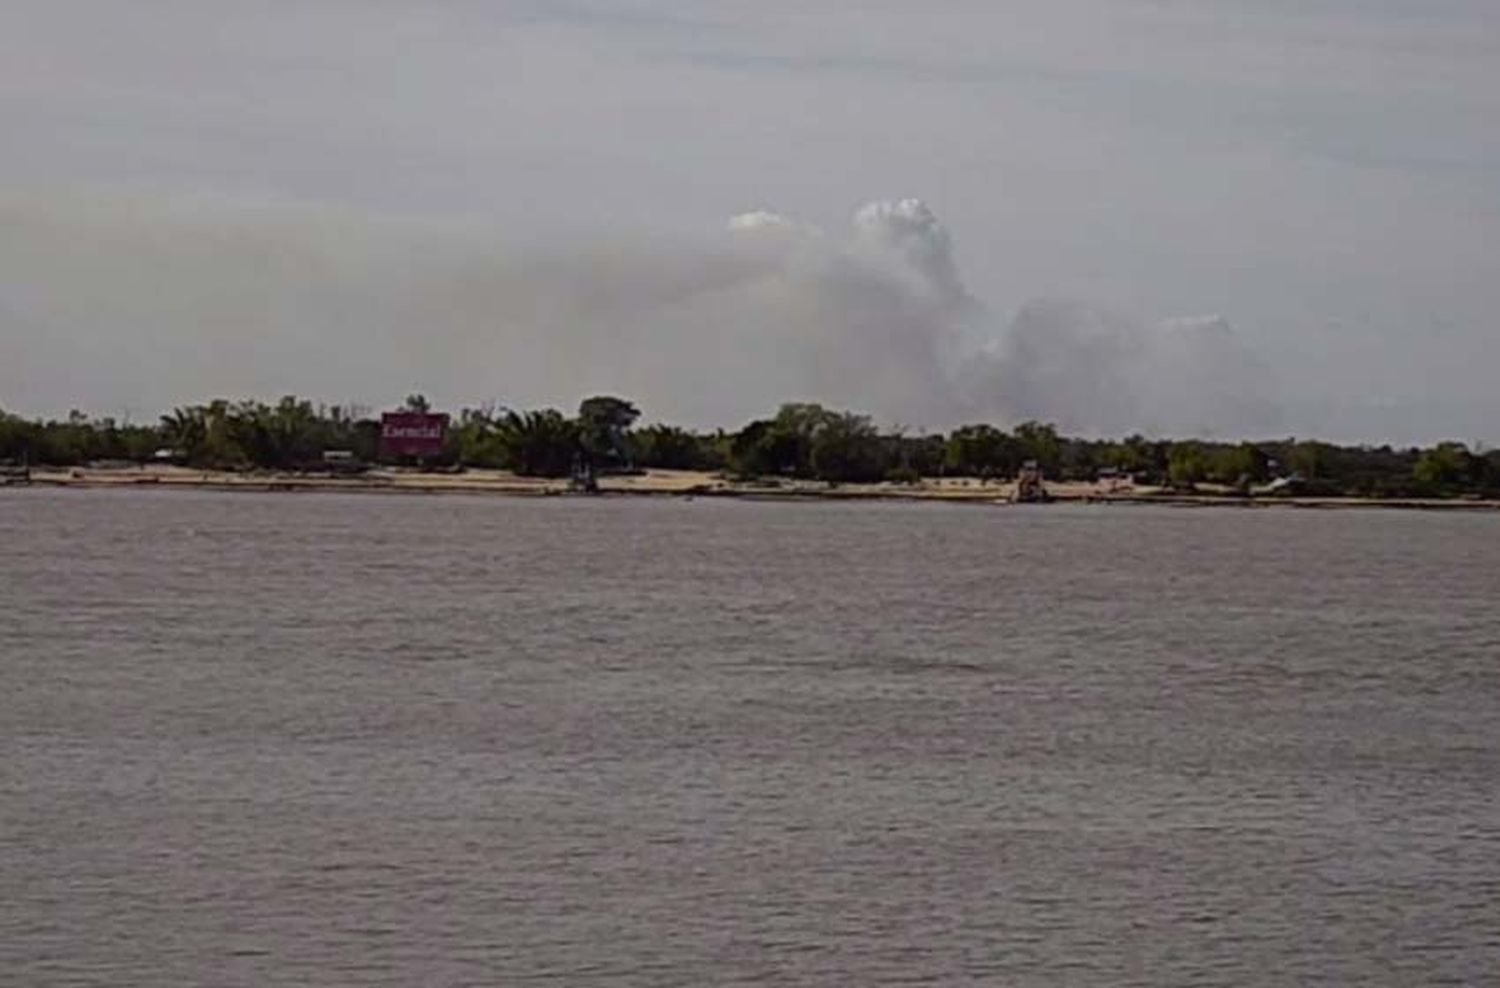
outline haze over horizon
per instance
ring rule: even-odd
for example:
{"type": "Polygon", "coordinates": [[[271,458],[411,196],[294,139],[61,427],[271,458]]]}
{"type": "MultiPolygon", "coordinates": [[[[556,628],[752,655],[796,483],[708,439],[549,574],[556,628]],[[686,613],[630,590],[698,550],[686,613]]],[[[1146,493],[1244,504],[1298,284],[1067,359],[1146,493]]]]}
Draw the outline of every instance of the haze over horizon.
{"type": "Polygon", "coordinates": [[[0,409],[56,415],[73,408],[146,420],[180,402],[288,394],[381,406],[419,389],[441,404],[573,405],[588,392],[628,395],[654,420],[733,428],[787,400],[818,400],[917,428],[1040,417],[1086,435],[1304,436],[1378,443],[1500,440],[1500,11],[1478,0],[949,3],[919,10],[903,5],[534,1],[509,3],[318,0],[292,4],[0,0],[0,124],[9,138],[0,167],[0,409]]]}

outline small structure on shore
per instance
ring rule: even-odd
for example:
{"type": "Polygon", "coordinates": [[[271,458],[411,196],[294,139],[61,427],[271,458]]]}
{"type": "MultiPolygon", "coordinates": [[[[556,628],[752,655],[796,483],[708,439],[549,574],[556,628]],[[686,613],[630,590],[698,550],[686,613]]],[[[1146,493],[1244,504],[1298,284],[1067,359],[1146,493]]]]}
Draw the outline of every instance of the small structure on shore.
{"type": "Polygon", "coordinates": [[[319,465],[321,469],[333,474],[350,475],[361,474],[368,471],[369,465],[359,458],[355,451],[347,449],[328,449],[323,451],[319,465]]]}
{"type": "Polygon", "coordinates": [[[1109,494],[1129,493],[1134,489],[1135,479],[1131,473],[1113,466],[1106,466],[1100,468],[1096,473],[1095,479],[1096,485],[1102,493],[1109,494]]]}
{"type": "Polygon", "coordinates": [[[1014,503],[1043,503],[1051,500],[1044,486],[1042,469],[1036,460],[1028,460],[1023,463],[1017,477],[1013,499],[1014,503]]]}
{"type": "Polygon", "coordinates": [[[596,472],[592,460],[585,455],[580,454],[575,457],[569,477],[569,492],[595,494],[599,492],[596,472]]]}

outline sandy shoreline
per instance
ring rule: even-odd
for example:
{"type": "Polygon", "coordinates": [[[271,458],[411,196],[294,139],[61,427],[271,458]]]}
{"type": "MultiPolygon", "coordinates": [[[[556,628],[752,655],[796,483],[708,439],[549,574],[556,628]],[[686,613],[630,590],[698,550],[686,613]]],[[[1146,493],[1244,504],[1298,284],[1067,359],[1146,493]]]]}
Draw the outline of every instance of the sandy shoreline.
{"type": "MultiPolygon", "coordinates": [[[[197,470],[179,467],[32,469],[30,484],[57,488],[203,490],[241,492],[480,494],[512,496],[562,496],[570,494],[566,480],[523,477],[505,471],[473,470],[450,474],[399,470],[376,470],[352,476],[255,472],[247,473],[197,470]]],[[[974,478],[930,478],[915,484],[847,484],[835,486],[811,481],[734,481],[709,472],[654,470],[638,475],[605,477],[600,480],[600,495],[703,497],[791,500],[892,500],[1009,505],[1015,491],[1012,482],[983,482],[974,478]]],[[[1429,510],[1500,510],[1500,501],[1476,499],[1386,499],[1343,497],[1235,497],[1218,490],[1186,495],[1152,487],[1114,488],[1092,483],[1053,482],[1046,485],[1054,503],[1162,504],[1189,507],[1399,508],[1429,510]]]]}

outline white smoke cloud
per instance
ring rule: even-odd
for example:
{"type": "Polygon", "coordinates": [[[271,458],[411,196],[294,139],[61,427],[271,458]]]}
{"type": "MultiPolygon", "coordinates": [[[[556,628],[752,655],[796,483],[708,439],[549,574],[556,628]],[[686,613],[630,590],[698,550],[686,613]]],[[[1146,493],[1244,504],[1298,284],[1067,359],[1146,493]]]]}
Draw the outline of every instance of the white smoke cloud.
{"type": "Polygon", "coordinates": [[[1072,300],[1044,299],[1025,304],[996,345],[988,350],[978,372],[991,376],[980,387],[993,388],[1000,407],[1008,416],[1053,421],[1066,430],[1088,434],[1119,435],[1135,432],[1163,436],[1222,436],[1272,433],[1282,425],[1279,405],[1270,396],[1274,385],[1270,369],[1249,350],[1223,317],[1171,318],[1152,326],[1072,300]]]}
{"type": "MultiPolygon", "coordinates": [[[[1152,326],[1072,300],[1044,299],[1027,303],[1005,327],[967,289],[959,271],[951,235],[924,201],[912,198],[868,203],[855,211],[848,238],[819,243],[826,253],[810,267],[806,255],[778,276],[799,282],[798,291],[826,301],[818,327],[827,345],[817,349],[815,365],[838,368],[822,393],[842,394],[850,373],[871,386],[865,401],[878,400],[880,411],[904,421],[949,426],[962,419],[1053,421],[1068,431],[1088,434],[1223,435],[1272,431],[1281,425],[1278,407],[1268,396],[1271,375],[1222,317],[1176,317],[1152,326]]],[[[812,228],[779,214],[757,211],[731,220],[732,231],[775,231],[805,238],[812,228]]],[[[807,241],[793,238],[799,252],[807,241]]]]}
{"type": "Polygon", "coordinates": [[[963,286],[954,257],[951,236],[928,206],[919,199],[907,198],[902,200],[871,202],[858,209],[853,219],[857,241],[896,252],[912,271],[918,274],[932,292],[954,304],[964,303],[968,296],[963,286]]]}
{"type": "Polygon", "coordinates": [[[1222,319],[1175,320],[1152,328],[1072,302],[1030,302],[1005,326],[963,284],[952,237],[927,205],[913,198],[860,206],[845,232],[829,232],[766,209],[734,216],[720,237],[639,246],[601,238],[585,245],[515,248],[490,231],[381,219],[292,204],[43,196],[0,204],[0,303],[7,329],[0,342],[0,407],[53,411],[73,405],[106,411],[132,406],[148,417],[173,404],[219,394],[272,396],[292,392],[378,405],[419,389],[447,402],[572,405],[581,394],[608,391],[632,395],[655,417],[701,426],[738,424],[787,400],[817,400],[913,427],[945,428],[967,421],[1051,420],[1070,430],[1093,433],[1224,434],[1261,430],[1275,420],[1265,396],[1268,376],[1222,319]]]}

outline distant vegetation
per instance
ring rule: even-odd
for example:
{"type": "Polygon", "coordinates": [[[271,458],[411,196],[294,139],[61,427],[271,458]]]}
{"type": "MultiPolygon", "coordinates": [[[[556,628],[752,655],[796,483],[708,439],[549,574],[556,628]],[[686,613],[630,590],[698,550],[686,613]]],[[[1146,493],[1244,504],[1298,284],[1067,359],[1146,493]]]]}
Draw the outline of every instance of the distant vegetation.
{"type": "MultiPolygon", "coordinates": [[[[637,425],[640,410],[620,397],[587,398],[572,417],[553,409],[523,411],[489,407],[463,409],[450,423],[442,466],[506,469],[532,476],[565,476],[582,462],[601,472],[648,468],[717,471],[739,478],[797,478],[838,483],[886,481],[907,482],[944,475],[991,479],[1012,478],[1025,461],[1036,461],[1051,479],[1094,480],[1104,471],[1183,488],[1209,483],[1245,490],[1278,477],[1291,479],[1285,488],[1299,493],[1371,496],[1500,495],[1500,452],[1472,449],[1456,441],[1429,448],[1351,447],[1290,439],[1261,442],[1167,441],[1134,436],[1118,440],[1070,439],[1046,423],[1026,422],[1007,430],[986,424],[965,425],[945,435],[879,430],[867,416],[807,403],[785,404],[773,417],[755,420],[736,431],[695,432],[664,424],[637,425]]],[[[0,412],[0,462],[71,466],[111,461],[137,463],[163,459],[205,469],[322,470],[326,451],[346,451],[356,463],[377,459],[380,424],[366,409],[319,405],[291,396],[274,403],[220,400],[175,409],[155,424],[131,424],[74,413],[61,421],[33,421],[0,412]]],[[[406,400],[409,410],[427,410],[427,399],[415,394],[406,400]]]]}

